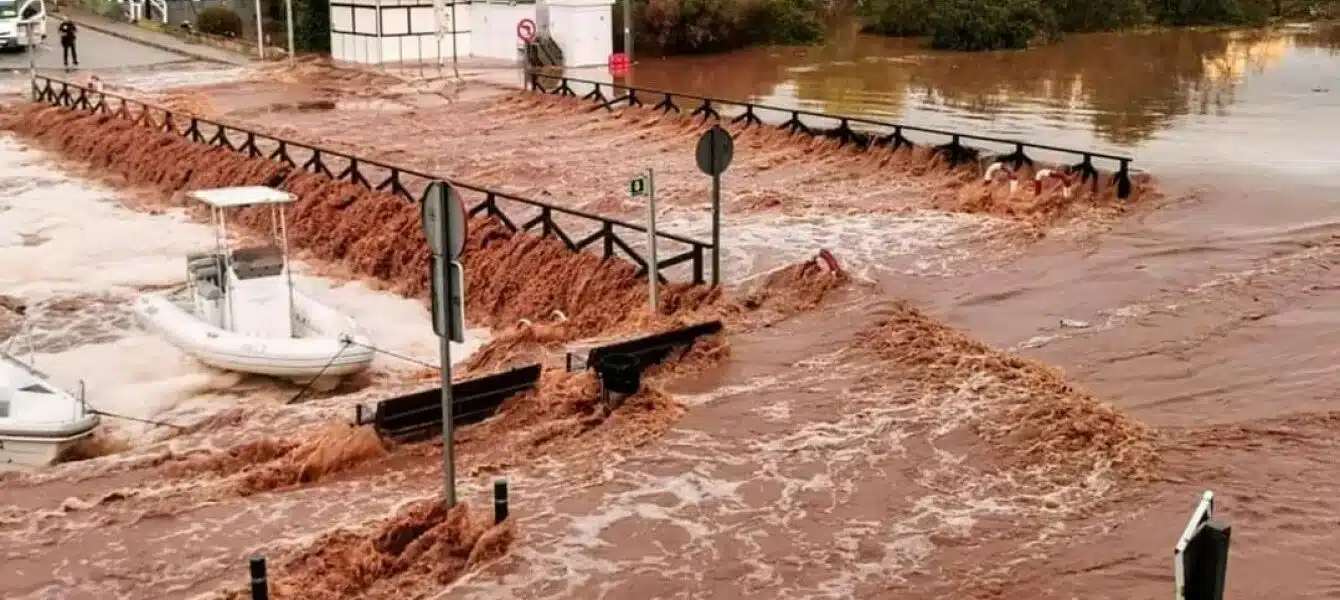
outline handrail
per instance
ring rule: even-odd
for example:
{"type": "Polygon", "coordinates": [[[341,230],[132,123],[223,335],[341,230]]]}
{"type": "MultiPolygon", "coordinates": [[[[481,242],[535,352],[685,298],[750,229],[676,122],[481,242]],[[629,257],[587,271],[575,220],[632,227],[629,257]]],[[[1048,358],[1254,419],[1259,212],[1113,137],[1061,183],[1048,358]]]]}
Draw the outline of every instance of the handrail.
{"type": "Polygon", "coordinates": [[[1019,166],[1033,163],[1033,159],[1027,156],[1025,149],[1043,150],[1078,156],[1082,161],[1069,167],[1080,176],[1080,182],[1091,181],[1096,190],[1100,174],[1092,162],[1096,159],[1114,161],[1118,165],[1114,177],[1119,198],[1128,198],[1133,188],[1130,176],[1131,157],[991,136],[958,132],[935,128],[885,121],[873,118],[826,114],[821,112],[741,101],[575,78],[529,70],[526,75],[530,90],[560,96],[579,97],[572,87],[574,83],[592,87],[581,99],[593,101],[609,111],[619,103],[640,107],[644,105],[638,94],[661,98],[651,109],[682,114],[682,108],[673,102],[675,98],[693,100],[699,105],[688,114],[718,121],[724,119],[717,107],[742,107],[744,112],[730,119],[730,123],[743,123],[745,127],[764,124],[757,111],[772,111],[790,115],[789,119],[779,125],[780,129],[837,139],[841,145],[852,144],[862,148],[915,146],[903,133],[912,132],[949,137],[949,142],[932,148],[947,159],[951,166],[976,160],[983,150],[962,145],[963,140],[1013,146],[1013,152],[999,156],[999,161],[1019,166]],[[837,128],[823,129],[806,124],[801,117],[825,119],[838,122],[837,128]],[[892,129],[892,133],[885,134],[853,128],[852,124],[892,129]],[[607,98],[602,88],[609,88],[614,97],[607,98]],[[557,82],[553,87],[546,87],[541,80],[557,82]]]}
{"type": "MultiPolygon", "coordinates": [[[[639,268],[638,276],[650,272],[649,262],[614,230],[620,228],[643,234],[648,230],[644,226],[576,209],[557,206],[492,188],[396,166],[382,161],[373,160],[192,115],[175,113],[170,109],[35,73],[32,80],[33,100],[57,106],[117,116],[162,132],[169,132],[194,142],[227,149],[249,157],[276,161],[301,170],[360,185],[372,191],[388,193],[416,203],[420,196],[411,193],[403,178],[421,178],[424,186],[435,180],[447,181],[459,189],[484,194],[484,199],[466,208],[469,216],[486,213],[514,232],[527,232],[537,228],[542,237],[552,235],[575,253],[602,241],[604,258],[616,257],[616,248],[639,268]],[[574,240],[554,219],[556,214],[599,224],[595,232],[574,240]],[[519,224],[510,219],[498,204],[500,199],[539,209],[540,215],[519,224]],[[362,172],[370,167],[390,172],[385,179],[375,184],[362,172]],[[289,155],[289,148],[311,152],[311,157],[300,165],[289,155]],[[332,158],[347,161],[347,167],[337,171],[326,163],[332,158]],[[273,152],[263,152],[258,144],[268,142],[276,146],[273,152]],[[229,138],[229,131],[246,138],[240,145],[229,138]],[[153,118],[151,111],[162,113],[162,123],[153,118]],[[120,102],[116,110],[110,107],[108,99],[120,102]]],[[[693,284],[706,283],[704,270],[707,250],[712,249],[712,244],[681,235],[657,231],[658,238],[688,246],[686,251],[658,259],[654,267],[661,281],[668,281],[663,270],[684,263],[691,263],[693,284]]]]}

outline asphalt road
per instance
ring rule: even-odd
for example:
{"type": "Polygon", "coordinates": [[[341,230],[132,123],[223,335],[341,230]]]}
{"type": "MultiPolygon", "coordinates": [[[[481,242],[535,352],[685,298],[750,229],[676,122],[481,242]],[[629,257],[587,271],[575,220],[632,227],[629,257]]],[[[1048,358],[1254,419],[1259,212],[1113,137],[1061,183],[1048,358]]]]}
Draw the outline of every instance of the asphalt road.
{"type": "MultiPolygon", "coordinates": [[[[88,29],[80,29],[77,47],[81,70],[124,69],[193,61],[191,58],[136,43],[88,29]]],[[[52,20],[49,24],[48,38],[45,44],[27,52],[11,50],[0,51],[0,71],[26,70],[34,57],[38,68],[62,68],[62,49],[54,31],[60,21],[52,20]]]]}

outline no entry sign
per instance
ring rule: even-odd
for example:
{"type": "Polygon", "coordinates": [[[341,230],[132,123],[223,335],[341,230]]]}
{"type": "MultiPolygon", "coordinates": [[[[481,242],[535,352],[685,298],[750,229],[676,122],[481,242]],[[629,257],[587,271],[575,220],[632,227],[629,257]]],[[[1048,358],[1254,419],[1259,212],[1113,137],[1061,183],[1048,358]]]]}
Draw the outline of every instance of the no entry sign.
{"type": "Polygon", "coordinates": [[[611,54],[608,61],[608,66],[612,75],[619,76],[627,73],[629,66],[628,54],[620,52],[611,54]]]}
{"type": "Polygon", "coordinates": [[[521,19],[517,25],[517,34],[519,39],[526,43],[532,43],[536,39],[537,31],[536,23],[530,19],[521,19]]]}

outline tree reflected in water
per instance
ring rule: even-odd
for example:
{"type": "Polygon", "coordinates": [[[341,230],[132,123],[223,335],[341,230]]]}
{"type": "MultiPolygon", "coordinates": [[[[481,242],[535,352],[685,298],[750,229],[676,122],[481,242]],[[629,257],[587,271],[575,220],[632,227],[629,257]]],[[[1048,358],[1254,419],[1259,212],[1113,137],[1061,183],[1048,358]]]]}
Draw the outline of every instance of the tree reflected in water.
{"type": "Polygon", "coordinates": [[[1086,121],[1098,138],[1122,147],[1145,141],[1183,114],[1225,114],[1235,102],[1235,92],[1246,77],[1269,69],[1294,48],[1340,50],[1340,27],[1213,31],[1185,29],[1067,36],[1064,42],[1026,51],[979,53],[943,53],[924,50],[917,41],[860,35],[852,27],[836,32],[823,47],[754,49],[722,56],[649,62],[639,65],[636,84],[731,99],[750,99],[772,104],[791,105],[834,114],[871,116],[930,126],[943,125],[942,116],[1008,123],[1040,118],[1055,125],[1086,121]]]}

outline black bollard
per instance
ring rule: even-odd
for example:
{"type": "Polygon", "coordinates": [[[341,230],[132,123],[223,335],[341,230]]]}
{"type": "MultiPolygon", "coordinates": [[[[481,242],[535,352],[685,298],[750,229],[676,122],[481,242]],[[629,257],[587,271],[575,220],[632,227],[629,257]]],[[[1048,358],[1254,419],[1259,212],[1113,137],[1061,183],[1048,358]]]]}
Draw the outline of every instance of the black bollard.
{"type": "Polygon", "coordinates": [[[250,558],[251,592],[252,600],[268,600],[268,584],[266,568],[266,558],[258,556],[250,558]]]}
{"type": "Polygon", "coordinates": [[[597,374],[601,380],[605,403],[609,410],[617,409],[625,398],[637,393],[641,388],[641,374],[642,365],[637,357],[629,354],[616,354],[605,355],[600,357],[596,366],[597,374]]]}
{"type": "Polygon", "coordinates": [[[500,524],[507,519],[509,515],[508,496],[508,489],[506,480],[500,479],[495,481],[494,486],[494,494],[495,524],[500,524]]]}

